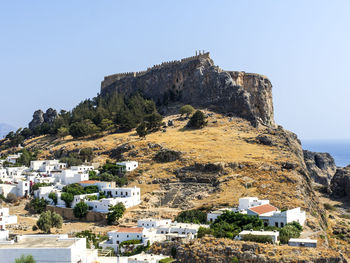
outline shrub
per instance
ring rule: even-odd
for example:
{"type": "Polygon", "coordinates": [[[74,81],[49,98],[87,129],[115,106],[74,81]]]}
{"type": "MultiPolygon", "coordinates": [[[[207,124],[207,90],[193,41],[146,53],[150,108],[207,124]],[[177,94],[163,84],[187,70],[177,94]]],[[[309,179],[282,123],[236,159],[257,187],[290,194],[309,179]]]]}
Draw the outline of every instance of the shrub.
{"type": "Polygon", "coordinates": [[[36,263],[36,262],[33,257],[32,255],[22,255],[20,258],[16,259],[15,258],[15,263],[36,263]]]}
{"type": "Polygon", "coordinates": [[[55,206],[56,204],[57,206],[58,199],[57,194],[53,192],[50,192],[48,196],[53,202],[55,206]]]}
{"type": "Polygon", "coordinates": [[[93,193],[98,193],[99,191],[99,190],[98,186],[94,185],[90,185],[92,186],[88,186],[84,187],[84,193],[88,194],[93,193]]]}
{"type": "Polygon", "coordinates": [[[77,218],[82,218],[86,216],[88,212],[88,206],[87,204],[83,202],[78,202],[80,203],[76,204],[73,210],[74,216],[77,218]]]}
{"type": "Polygon", "coordinates": [[[63,192],[61,195],[61,199],[65,202],[66,207],[70,208],[71,206],[71,204],[74,199],[74,195],[70,193],[63,192]]]}
{"type": "Polygon", "coordinates": [[[181,116],[183,115],[187,115],[185,116],[188,117],[193,113],[195,109],[190,105],[185,105],[181,107],[179,111],[180,111],[181,116]]]}
{"type": "Polygon", "coordinates": [[[51,213],[51,211],[47,211],[42,213],[41,213],[40,217],[37,222],[37,227],[45,233],[50,233],[52,227],[61,228],[63,223],[63,220],[61,216],[54,212],[51,213]]]}
{"type": "Polygon", "coordinates": [[[159,263],[169,263],[174,262],[174,259],[169,257],[170,258],[166,258],[159,260],[159,263]]]}
{"type": "Polygon", "coordinates": [[[33,198],[26,206],[26,209],[31,213],[33,213],[40,214],[46,210],[47,203],[48,203],[45,199],[41,198],[42,199],[37,198],[33,198]]]}
{"type": "Polygon", "coordinates": [[[207,222],[207,214],[204,212],[200,210],[186,210],[188,211],[183,211],[179,213],[175,220],[179,222],[203,224],[207,222]]]}
{"type": "Polygon", "coordinates": [[[14,194],[12,193],[8,193],[6,198],[7,200],[7,202],[12,203],[16,203],[18,201],[18,197],[14,194]]]}
{"type": "Polygon", "coordinates": [[[125,211],[125,206],[121,203],[119,203],[114,206],[110,206],[109,211],[107,215],[107,222],[109,225],[113,224],[122,217],[125,211]]]}
{"type": "Polygon", "coordinates": [[[301,228],[300,224],[296,223],[292,222],[294,223],[290,223],[283,227],[280,231],[280,242],[283,244],[287,244],[290,238],[296,238],[300,237],[300,233],[302,232],[302,226],[301,228]]]}
{"type": "Polygon", "coordinates": [[[197,234],[197,237],[200,238],[201,238],[206,235],[211,235],[213,234],[213,230],[211,228],[199,227],[197,234]]]}
{"type": "Polygon", "coordinates": [[[258,235],[246,234],[248,235],[244,235],[242,238],[243,241],[250,241],[260,243],[268,243],[272,244],[273,242],[272,238],[271,236],[263,235],[258,235]]]}
{"type": "Polygon", "coordinates": [[[202,111],[197,110],[190,119],[187,125],[187,127],[197,129],[202,128],[207,125],[206,117],[202,111]]]}
{"type": "Polygon", "coordinates": [[[69,135],[69,129],[65,127],[60,127],[57,131],[57,136],[62,138],[65,137],[69,135]]]}
{"type": "Polygon", "coordinates": [[[141,242],[142,241],[138,239],[134,239],[132,240],[128,240],[124,241],[119,244],[119,247],[127,246],[129,245],[140,244],[141,242]]]}
{"type": "Polygon", "coordinates": [[[335,207],[332,205],[328,203],[324,203],[324,208],[327,210],[331,211],[335,211],[335,207]]]}

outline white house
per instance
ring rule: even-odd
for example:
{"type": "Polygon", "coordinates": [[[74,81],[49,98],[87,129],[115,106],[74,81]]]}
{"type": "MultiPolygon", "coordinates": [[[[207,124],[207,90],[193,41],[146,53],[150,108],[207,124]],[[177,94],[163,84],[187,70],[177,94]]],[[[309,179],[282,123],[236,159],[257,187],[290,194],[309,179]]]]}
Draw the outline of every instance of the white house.
{"type": "Polygon", "coordinates": [[[239,204],[238,209],[239,211],[246,210],[252,207],[264,205],[269,204],[269,200],[260,200],[256,197],[244,197],[239,199],[239,204]]]}
{"type": "Polygon", "coordinates": [[[19,258],[23,255],[32,255],[36,262],[45,262],[60,263],[64,262],[69,263],[91,263],[97,260],[97,250],[90,250],[86,249],[86,238],[68,238],[68,235],[24,235],[22,236],[17,236],[15,241],[4,242],[0,242],[0,257],[2,263],[11,263],[15,262],[15,259],[19,258]]]}
{"type": "Polygon", "coordinates": [[[125,168],[125,172],[126,170],[127,172],[135,170],[138,166],[138,162],[134,161],[125,161],[123,162],[118,162],[115,164],[122,166],[126,167],[125,168]]]}
{"type": "Polygon", "coordinates": [[[260,216],[272,216],[274,213],[275,212],[279,210],[275,207],[269,204],[265,204],[263,205],[255,206],[247,209],[247,215],[260,216]]]}
{"type": "Polygon", "coordinates": [[[0,209],[0,230],[4,230],[6,229],[6,225],[11,224],[17,224],[17,216],[15,215],[9,215],[9,208],[3,208],[5,207],[1,208],[0,209]]]}
{"type": "Polygon", "coordinates": [[[66,185],[76,183],[80,183],[78,182],[89,180],[89,175],[86,173],[81,173],[75,170],[63,170],[62,172],[56,175],[55,174],[56,180],[56,182],[60,182],[61,184],[66,185]]]}
{"type": "Polygon", "coordinates": [[[81,165],[79,166],[74,166],[70,167],[71,170],[79,173],[87,173],[89,171],[93,171],[94,169],[94,167],[93,166],[81,165]]]}
{"type": "Polygon", "coordinates": [[[306,215],[305,211],[301,211],[300,207],[299,207],[297,208],[296,208],[281,212],[282,211],[276,211],[271,215],[265,216],[267,215],[261,215],[258,217],[264,221],[264,225],[267,226],[284,227],[287,223],[297,222],[303,226],[306,219],[306,215]]]}
{"type": "Polygon", "coordinates": [[[169,258],[169,256],[159,255],[151,254],[147,254],[143,252],[142,253],[132,256],[128,257],[128,259],[127,263],[159,263],[160,260],[167,258],[169,258]]]}
{"type": "Polygon", "coordinates": [[[201,227],[209,228],[209,225],[202,225],[198,224],[184,223],[173,222],[169,225],[163,225],[159,226],[156,228],[157,234],[172,234],[185,235],[192,234],[192,238],[196,238],[197,237],[198,229],[201,227]]]}
{"type": "Polygon", "coordinates": [[[27,168],[23,166],[21,167],[8,167],[6,168],[8,177],[12,178],[16,178],[20,177],[27,168]]]}
{"type": "Polygon", "coordinates": [[[3,180],[7,179],[7,170],[5,169],[0,169],[0,179],[3,180]]]}
{"type": "Polygon", "coordinates": [[[145,228],[136,227],[134,228],[120,228],[114,231],[108,232],[109,240],[100,243],[100,246],[104,249],[108,247],[112,247],[115,251],[117,254],[119,250],[119,244],[124,241],[133,240],[139,240],[141,241],[140,245],[147,245],[148,238],[149,234],[149,230],[145,228]]]}
{"type": "Polygon", "coordinates": [[[80,185],[84,187],[96,185],[99,189],[100,190],[102,190],[104,188],[115,188],[115,182],[109,182],[93,180],[85,180],[87,181],[83,181],[79,182],[80,185]]]}
{"type": "Polygon", "coordinates": [[[7,156],[6,161],[13,164],[16,164],[17,160],[22,154],[23,153],[17,153],[19,154],[14,154],[7,156]]]}
{"type": "Polygon", "coordinates": [[[169,225],[170,227],[171,223],[171,219],[154,219],[151,218],[147,219],[140,219],[137,221],[137,225],[138,227],[149,228],[157,228],[161,226],[165,226],[169,225]]]}
{"type": "Polygon", "coordinates": [[[10,184],[0,184],[0,194],[1,194],[6,197],[9,193],[12,193],[19,197],[23,197],[29,194],[30,186],[30,182],[28,181],[19,181],[15,184],[14,183],[10,184]]]}
{"type": "Polygon", "coordinates": [[[309,239],[303,239],[295,238],[291,238],[290,240],[289,238],[288,245],[291,246],[305,247],[309,247],[316,248],[317,246],[317,240],[309,239]]]}
{"type": "Polygon", "coordinates": [[[241,231],[235,238],[237,240],[241,240],[243,239],[245,235],[263,236],[267,236],[271,237],[272,242],[275,243],[279,243],[279,232],[277,231],[262,231],[244,230],[245,231],[241,231]]]}
{"type": "Polygon", "coordinates": [[[211,223],[213,222],[221,215],[226,211],[238,212],[238,209],[236,208],[223,208],[221,209],[217,209],[219,210],[212,211],[207,214],[207,221],[211,223]]]}

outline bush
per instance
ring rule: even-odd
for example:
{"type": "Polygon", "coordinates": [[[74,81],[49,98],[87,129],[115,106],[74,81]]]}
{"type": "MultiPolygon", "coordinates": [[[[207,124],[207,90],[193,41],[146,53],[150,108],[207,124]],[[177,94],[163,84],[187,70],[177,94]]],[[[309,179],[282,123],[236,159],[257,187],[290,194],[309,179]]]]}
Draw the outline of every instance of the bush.
{"type": "Polygon", "coordinates": [[[85,230],[80,232],[79,232],[74,235],[76,237],[82,238],[86,238],[86,247],[90,249],[92,248],[91,244],[93,245],[95,249],[99,248],[99,243],[105,240],[108,240],[108,236],[97,235],[90,230],[85,230]]]}
{"type": "Polygon", "coordinates": [[[46,210],[46,207],[48,203],[49,202],[42,198],[41,199],[37,198],[33,198],[26,206],[26,209],[31,213],[33,213],[40,214],[46,210]]]}
{"type": "Polygon", "coordinates": [[[20,258],[16,259],[15,258],[15,263],[36,263],[36,262],[33,257],[32,255],[22,255],[20,258]]]}
{"type": "Polygon", "coordinates": [[[204,212],[200,210],[186,210],[188,211],[183,211],[179,213],[177,217],[176,216],[175,221],[179,222],[190,223],[205,224],[207,221],[207,214],[204,212]]]}
{"type": "Polygon", "coordinates": [[[88,206],[87,204],[83,202],[79,202],[78,205],[77,203],[73,210],[74,216],[77,218],[82,218],[86,216],[88,212],[88,206]]]}
{"type": "Polygon", "coordinates": [[[8,193],[6,198],[7,202],[12,203],[16,203],[18,201],[18,197],[14,194],[12,193],[8,193]]]}
{"type": "Polygon", "coordinates": [[[182,117],[182,115],[186,115],[186,117],[188,117],[193,113],[195,109],[190,105],[185,105],[181,107],[179,111],[181,115],[182,117]]]}
{"type": "Polygon", "coordinates": [[[328,203],[324,203],[324,208],[327,210],[331,211],[335,211],[336,210],[334,206],[328,203]]]}
{"type": "Polygon", "coordinates": [[[70,208],[71,206],[71,204],[74,199],[74,195],[70,193],[63,192],[61,195],[61,199],[65,202],[66,207],[70,208]]]}
{"type": "Polygon", "coordinates": [[[49,186],[52,184],[46,183],[36,183],[32,186],[31,190],[34,191],[38,190],[39,188],[40,187],[49,186]]]}
{"type": "Polygon", "coordinates": [[[57,228],[61,228],[63,223],[63,220],[61,216],[54,212],[48,211],[41,213],[40,217],[37,222],[37,227],[45,233],[49,233],[51,232],[51,228],[55,227],[57,228]]]}
{"type": "Polygon", "coordinates": [[[206,117],[202,111],[197,110],[190,119],[187,125],[187,127],[197,129],[202,128],[207,125],[206,117]]]}
{"type": "Polygon", "coordinates": [[[69,129],[65,127],[60,127],[57,131],[57,136],[62,138],[65,137],[69,135],[69,129]]]}
{"type": "Polygon", "coordinates": [[[129,245],[140,244],[141,242],[141,240],[137,239],[132,239],[134,240],[130,240],[122,241],[119,245],[119,247],[127,246],[129,245]]]}
{"type": "Polygon", "coordinates": [[[246,234],[248,235],[244,235],[242,238],[243,241],[250,241],[260,243],[268,243],[272,244],[273,242],[272,238],[271,236],[263,235],[258,235],[246,234]]]}
{"type": "Polygon", "coordinates": [[[121,203],[119,203],[114,206],[111,206],[107,215],[107,222],[109,225],[113,224],[122,217],[125,211],[125,206],[121,203]]]}
{"type": "Polygon", "coordinates": [[[174,259],[169,257],[170,258],[166,258],[159,260],[159,263],[169,263],[174,262],[174,259]]]}
{"type": "Polygon", "coordinates": [[[53,202],[55,206],[56,204],[57,206],[58,199],[57,194],[53,192],[50,192],[48,196],[53,202]]]}
{"type": "Polygon", "coordinates": [[[283,244],[287,244],[290,238],[299,238],[302,231],[302,226],[301,228],[300,224],[296,223],[292,222],[294,223],[290,223],[283,227],[280,231],[280,242],[283,244]]]}
{"type": "Polygon", "coordinates": [[[197,237],[200,238],[201,238],[206,235],[213,235],[213,230],[210,228],[203,227],[199,227],[197,234],[197,237]]]}

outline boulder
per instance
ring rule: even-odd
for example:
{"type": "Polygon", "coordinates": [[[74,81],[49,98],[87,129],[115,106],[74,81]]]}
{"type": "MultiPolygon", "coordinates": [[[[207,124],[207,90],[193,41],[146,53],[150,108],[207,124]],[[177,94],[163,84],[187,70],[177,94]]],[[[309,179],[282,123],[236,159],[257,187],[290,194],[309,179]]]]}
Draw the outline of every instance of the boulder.
{"type": "Polygon", "coordinates": [[[313,152],[306,150],[303,151],[304,157],[304,161],[308,170],[309,174],[313,180],[317,183],[327,186],[329,185],[335,173],[337,168],[334,160],[332,156],[328,153],[323,153],[313,152]]]}

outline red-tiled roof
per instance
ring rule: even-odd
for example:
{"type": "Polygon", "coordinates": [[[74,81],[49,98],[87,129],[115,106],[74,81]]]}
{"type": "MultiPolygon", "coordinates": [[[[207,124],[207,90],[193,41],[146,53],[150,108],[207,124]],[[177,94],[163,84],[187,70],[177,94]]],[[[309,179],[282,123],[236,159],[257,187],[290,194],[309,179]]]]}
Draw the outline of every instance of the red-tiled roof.
{"type": "Polygon", "coordinates": [[[91,180],[87,180],[83,181],[80,181],[80,183],[85,184],[92,184],[100,182],[101,181],[91,180]]]}
{"type": "Polygon", "coordinates": [[[260,215],[263,214],[270,212],[276,211],[279,210],[275,207],[269,204],[264,204],[266,205],[262,205],[250,208],[248,209],[260,215]]]}
{"type": "Polygon", "coordinates": [[[133,228],[120,228],[117,230],[116,231],[116,232],[123,233],[140,233],[142,232],[144,228],[140,227],[137,227],[133,228]]]}

